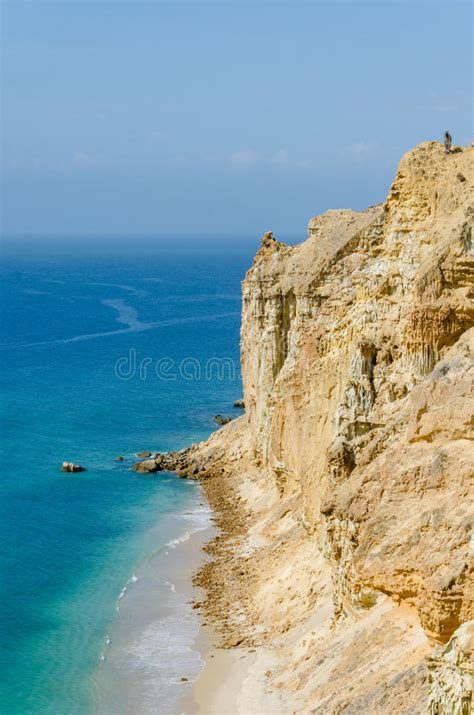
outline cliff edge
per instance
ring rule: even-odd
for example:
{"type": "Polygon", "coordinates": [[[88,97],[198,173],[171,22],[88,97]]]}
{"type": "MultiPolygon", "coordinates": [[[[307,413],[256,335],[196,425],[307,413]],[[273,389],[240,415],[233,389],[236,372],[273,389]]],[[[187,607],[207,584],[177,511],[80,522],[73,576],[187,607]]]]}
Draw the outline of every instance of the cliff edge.
{"type": "MultiPolygon", "coordinates": [[[[271,712],[338,713],[445,713],[465,715],[471,712],[474,634],[472,557],[474,434],[473,406],[474,348],[473,148],[458,149],[448,156],[438,142],[421,144],[403,157],[385,203],[362,212],[333,210],[310,220],[307,241],[290,247],[266,236],[243,283],[241,354],[246,414],[187,452],[188,473],[208,477],[204,482],[223,534],[209,548],[215,559],[198,574],[197,582],[208,590],[203,609],[221,631],[223,645],[260,648],[272,653],[274,668],[251,677],[247,687],[265,687],[271,712]]],[[[245,693],[237,711],[245,712],[245,693]]]]}

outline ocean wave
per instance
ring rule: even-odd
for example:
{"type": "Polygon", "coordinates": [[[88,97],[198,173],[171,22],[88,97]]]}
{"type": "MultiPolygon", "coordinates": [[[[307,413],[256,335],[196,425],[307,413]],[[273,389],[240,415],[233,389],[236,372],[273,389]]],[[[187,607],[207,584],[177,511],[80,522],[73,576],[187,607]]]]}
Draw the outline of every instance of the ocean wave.
{"type": "Polygon", "coordinates": [[[190,538],[191,534],[190,532],[186,532],[180,536],[169,541],[166,545],[167,547],[174,548],[180,544],[185,542],[186,541],[190,538]]]}
{"type": "MultiPolygon", "coordinates": [[[[132,705],[145,715],[153,715],[156,711],[156,704],[160,702],[160,712],[176,712],[184,691],[191,691],[192,685],[204,666],[203,660],[195,644],[201,621],[190,603],[188,590],[183,590],[182,583],[183,578],[175,558],[161,562],[154,560],[168,554],[189,540],[193,534],[211,525],[211,508],[203,501],[180,512],[174,513],[175,525],[185,526],[182,532],[152,553],[141,563],[135,567],[135,571],[120,593],[117,602],[118,615],[103,651],[99,673],[99,687],[106,693],[107,707],[121,715],[131,711],[132,705]],[[130,590],[130,585],[138,581],[137,589],[130,590]]],[[[201,491],[198,500],[204,498],[201,491]]]]}
{"type": "MultiPolygon", "coordinates": [[[[138,585],[139,590],[131,602],[125,601],[112,632],[112,645],[105,649],[96,681],[100,690],[105,694],[105,710],[123,715],[128,712],[139,712],[145,715],[155,715],[158,702],[162,713],[179,712],[178,707],[185,691],[190,692],[192,685],[204,666],[203,660],[195,644],[200,627],[199,618],[190,604],[188,591],[182,591],[179,585],[166,578],[166,566],[158,568],[147,568],[138,585]],[[137,611],[137,604],[145,604],[145,611],[137,611]]],[[[186,532],[172,541],[182,543],[190,534],[186,532]]]]}
{"type": "Polygon", "coordinates": [[[108,634],[105,639],[105,644],[103,649],[100,655],[100,659],[103,663],[104,662],[106,658],[108,648],[109,648],[111,641],[111,639],[108,634]]]}
{"type": "Polygon", "coordinates": [[[209,505],[204,505],[190,511],[177,514],[178,519],[192,522],[194,527],[193,531],[199,531],[208,527],[211,523],[211,519],[212,511],[209,505]]]}
{"type": "MultiPolygon", "coordinates": [[[[145,715],[156,713],[157,703],[160,703],[160,712],[176,712],[184,691],[191,691],[192,683],[196,680],[204,665],[201,655],[194,647],[195,639],[199,630],[199,622],[197,617],[192,611],[190,606],[184,603],[182,596],[172,593],[173,614],[163,616],[152,622],[146,627],[135,632],[135,636],[127,650],[126,657],[121,653],[120,664],[121,670],[133,684],[132,694],[129,688],[123,694],[123,698],[129,707],[139,702],[139,711],[145,715]]],[[[167,609],[172,604],[167,601],[167,609]]],[[[118,711],[126,712],[125,708],[118,711]]]]}
{"type": "Polygon", "coordinates": [[[188,540],[191,536],[193,534],[203,530],[211,526],[211,517],[212,511],[210,507],[206,505],[203,505],[189,511],[176,514],[176,518],[187,522],[191,530],[187,530],[182,534],[166,543],[166,547],[174,548],[188,540]]]}
{"type": "Polygon", "coordinates": [[[50,294],[46,291],[42,291],[34,289],[26,289],[22,292],[25,294],[32,295],[48,295],[50,294]]]}
{"type": "Polygon", "coordinates": [[[116,611],[118,612],[120,608],[120,602],[127,592],[131,584],[135,583],[138,581],[138,577],[134,574],[133,574],[122,589],[119,595],[117,600],[116,611]]]}

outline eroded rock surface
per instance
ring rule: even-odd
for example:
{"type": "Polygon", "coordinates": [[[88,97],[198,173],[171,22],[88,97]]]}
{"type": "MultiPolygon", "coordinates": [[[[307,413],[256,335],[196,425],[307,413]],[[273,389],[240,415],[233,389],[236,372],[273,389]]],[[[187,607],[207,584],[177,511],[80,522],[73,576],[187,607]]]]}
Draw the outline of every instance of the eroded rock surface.
{"type": "Polygon", "coordinates": [[[386,202],[359,213],[349,210],[330,211],[310,220],[307,241],[290,247],[267,234],[243,283],[241,345],[245,414],[213,435],[209,441],[182,453],[176,463],[179,474],[206,478],[205,485],[224,534],[210,548],[215,558],[197,577],[209,594],[203,608],[221,630],[224,645],[243,643],[272,649],[281,662],[268,677],[268,687],[293,693],[295,713],[467,713],[472,685],[472,636],[467,624],[473,617],[472,535],[473,527],[473,396],[474,356],[473,147],[446,156],[440,143],[422,143],[403,157],[386,202]]]}
{"type": "Polygon", "coordinates": [[[276,243],[262,247],[246,277],[243,290],[242,355],[245,400],[252,439],[253,459],[262,469],[273,473],[280,489],[297,495],[298,516],[318,539],[333,568],[335,609],[338,617],[360,606],[360,594],[370,590],[415,604],[427,636],[444,643],[472,611],[468,548],[473,513],[469,497],[473,474],[474,278],[472,182],[474,151],[470,149],[446,158],[440,145],[434,142],[418,146],[403,158],[385,204],[358,214],[351,211],[331,211],[310,221],[308,241],[293,248],[276,243]]]}

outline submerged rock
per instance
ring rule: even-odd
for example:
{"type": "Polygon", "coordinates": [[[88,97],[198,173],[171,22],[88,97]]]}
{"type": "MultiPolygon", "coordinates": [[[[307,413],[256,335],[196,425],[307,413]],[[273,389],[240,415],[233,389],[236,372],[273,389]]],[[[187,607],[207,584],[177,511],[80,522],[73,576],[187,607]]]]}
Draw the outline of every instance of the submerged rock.
{"type": "Polygon", "coordinates": [[[137,457],[141,459],[146,459],[152,456],[152,453],[148,451],[142,451],[144,452],[137,453],[137,457]]]}
{"type": "Polygon", "coordinates": [[[122,456],[117,456],[115,461],[124,461],[124,457],[122,456]]]}
{"type": "Polygon", "coordinates": [[[80,472],[85,471],[85,468],[79,465],[75,464],[71,462],[64,461],[62,464],[61,469],[64,472],[80,472]]]}

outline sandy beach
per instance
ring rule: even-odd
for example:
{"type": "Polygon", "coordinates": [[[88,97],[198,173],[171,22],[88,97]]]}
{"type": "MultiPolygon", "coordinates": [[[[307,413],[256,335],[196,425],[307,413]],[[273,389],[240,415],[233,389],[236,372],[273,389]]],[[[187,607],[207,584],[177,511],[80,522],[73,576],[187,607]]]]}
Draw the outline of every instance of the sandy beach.
{"type": "Polygon", "coordinates": [[[194,683],[192,698],[192,712],[196,715],[235,715],[264,714],[273,715],[284,711],[285,698],[279,693],[269,692],[266,687],[268,680],[266,673],[270,671],[275,659],[266,649],[250,649],[238,648],[231,650],[212,648],[204,654],[205,664],[203,671],[194,683]]]}
{"type": "Polygon", "coordinates": [[[206,649],[204,635],[200,631],[200,621],[197,609],[193,607],[198,591],[192,584],[193,574],[207,559],[202,547],[216,534],[210,520],[210,513],[200,489],[196,495],[196,504],[185,512],[168,516],[177,535],[140,565],[121,593],[117,606],[117,616],[110,628],[102,663],[95,676],[96,711],[108,715],[131,714],[150,715],[158,711],[169,714],[183,711],[180,705],[182,698],[190,695],[193,681],[204,666],[201,651],[206,649]],[[199,648],[193,644],[199,638],[199,648]]]}
{"type": "MultiPolygon", "coordinates": [[[[248,578],[252,563],[248,549],[259,544],[247,531],[252,521],[251,510],[240,494],[246,489],[248,495],[259,500],[259,490],[252,487],[252,476],[238,471],[225,470],[211,475],[202,482],[205,496],[212,510],[212,517],[216,530],[204,548],[207,557],[201,564],[193,579],[194,593],[201,616],[201,627],[193,646],[201,653],[204,667],[193,683],[192,693],[183,699],[181,715],[275,715],[291,712],[288,695],[284,690],[268,686],[280,664],[278,653],[258,638],[259,627],[252,628],[248,618],[249,610],[242,607],[246,582],[249,587],[249,596],[252,589],[248,578]]],[[[230,436],[238,426],[235,422],[227,432],[230,436]]]]}

